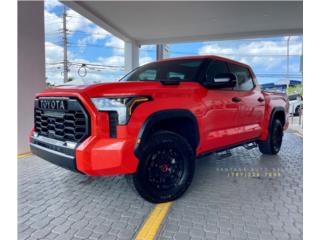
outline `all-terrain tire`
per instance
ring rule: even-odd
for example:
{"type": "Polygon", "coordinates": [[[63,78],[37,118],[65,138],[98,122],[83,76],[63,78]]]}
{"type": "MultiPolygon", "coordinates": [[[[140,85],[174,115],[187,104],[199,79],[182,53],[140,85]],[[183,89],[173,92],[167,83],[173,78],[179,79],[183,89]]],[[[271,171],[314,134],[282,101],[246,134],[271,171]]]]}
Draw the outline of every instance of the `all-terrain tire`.
{"type": "Polygon", "coordinates": [[[177,199],[186,191],[190,184],[191,184],[195,169],[195,155],[194,151],[186,139],[179,135],[173,132],[160,130],[154,133],[142,147],[138,168],[135,174],[129,175],[127,177],[128,181],[132,183],[139,194],[146,200],[153,203],[157,203],[171,201],[177,199]]]}
{"type": "Polygon", "coordinates": [[[294,115],[295,116],[299,116],[300,112],[300,110],[301,106],[299,105],[298,105],[295,110],[294,115]]]}
{"type": "Polygon", "coordinates": [[[269,155],[273,155],[277,154],[280,150],[282,144],[283,132],[283,127],[281,121],[277,119],[274,119],[271,124],[271,128],[270,128],[268,136],[266,140],[264,141],[259,141],[258,143],[259,149],[261,153],[269,155]]]}

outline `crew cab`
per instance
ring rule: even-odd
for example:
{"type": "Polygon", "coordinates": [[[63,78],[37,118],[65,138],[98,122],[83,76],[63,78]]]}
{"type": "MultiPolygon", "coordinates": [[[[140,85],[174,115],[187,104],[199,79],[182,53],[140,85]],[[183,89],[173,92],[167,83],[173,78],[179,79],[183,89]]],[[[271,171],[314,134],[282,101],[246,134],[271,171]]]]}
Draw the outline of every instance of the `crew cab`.
{"type": "Polygon", "coordinates": [[[195,169],[195,162],[198,157],[214,152],[218,152],[238,146],[258,146],[262,154],[276,154],[280,151],[284,129],[288,128],[288,102],[286,94],[265,92],[261,91],[260,87],[252,70],[248,65],[218,56],[196,56],[170,59],[150,63],[137,68],[122,78],[119,82],[77,86],[62,86],[45,90],[36,95],[34,103],[34,126],[30,134],[30,148],[33,153],[48,161],[67,169],[91,176],[105,176],[125,174],[141,196],[151,202],[164,202],[176,199],[184,193],[191,183],[195,169]]]}

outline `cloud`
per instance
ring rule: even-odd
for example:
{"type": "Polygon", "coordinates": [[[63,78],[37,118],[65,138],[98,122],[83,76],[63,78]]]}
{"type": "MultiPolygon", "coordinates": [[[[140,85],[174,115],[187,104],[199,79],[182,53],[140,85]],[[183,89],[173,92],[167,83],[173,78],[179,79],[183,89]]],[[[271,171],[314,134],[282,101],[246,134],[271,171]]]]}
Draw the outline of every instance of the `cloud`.
{"type": "Polygon", "coordinates": [[[62,47],[51,42],[45,42],[45,51],[46,63],[48,63],[61,62],[63,59],[63,49],[62,47]]]}
{"type": "Polygon", "coordinates": [[[77,34],[77,33],[81,34],[82,37],[77,40],[77,43],[80,48],[80,52],[81,50],[83,52],[86,47],[86,45],[95,43],[99,40],[103,40],[106,39],[112,35],[109,32],[98,26],[93,23],[92,22],[76,12],[70,9],[67,12],[67,27],[71,36],[77,34]]]}
{"type": "Polygon", "coordinates": [[[221,55],[232,54],[234,53],[234,49],[230,48],[221,47],[219,44],[215,43],[211,44],[209,44],[202,47],[198,51],[200,55],[207,55],[214,54],[221,55]]]}
{"type": "Polygon", "coordinates": [[[151,44],[149,45],[143,45],[141,46],[141,50],[150,50],[151,52],[151,50],[155,51],[156,49],[156,45],[155,44],[151,44]]]}
{"type": "MultiPolygon", "coordinates": [[[[198,51],[199,55],[218,55],[223,56],[240,61],[246,63],[250,65],[258,65],[265,68],[267,70],[273,68],[283,62],[286,58],[287,47],[286,42],[286,38],[283,38],[279,41],[266,40],[258,41],[247,41],[238,45],[229,46],[225,46],[225,43],[207,43],[202,47],[198,51]]],[[[290,55],[300,55],[302,50],[301,42],[297,41],[299,37],[293,37],[290,40],[290,55]]]]}
{"type": "Polygon", "coordinates": [[[98,40],[107,38],[108,37],[112,35],[107,31],[100,27],[96,25],[94,25],[90,30],[89,28],[89,33],[91,36],[91,38],[93,41],[94,42],[98,40]]]}
{"type": "Polygon", "coordinates": [[[68,9],[67,12],[67,26],[71,33],[78,30],[85,31],[91,30],[90,29],[92,24],[93,23],[86,18],[83,17],[83,16],[76,12],[71,9],[68,9]]]}
{"type": "Polygon", "coordinates": [[[114,48],[113,49],[113,53],[116,55],[120,55],[123,56],[124,54],[124,49],[125,45],[124,41],[114,36],[110,36],[110,38],[106,41],[105,46],[110,47],[114,48]]]}
{"type": "Polygon", "coordinates": [[[49,10],[53,10],[54,8],[59,6],[63,6],[63,4],[57,0],[45,0],[44,3],[45,9],[49,11],[49,10]]]}
{"type": "Polygon", "coordinates": [[[67,9],[67,27],[71,34],[73,34],[77,32],[78,31],[88,34],[91,40],[95,41],[101,39],[103,39],[111,35],[110,34],[110,33],[95,24],[88,19],[76,12],[71,9],[67,9]]]}
{"type": "Polygon", "coordinates": [[[153,60],[150,56],[146,56],[144,57],[140,57],[139,60],[139,64],[140,66],[148,63],[153,61],[153,60]]]}
{"type": "MultiPolygon", "coordinates": [[[[45,41],[45,55],[46,69],[46,73],[47,81],[52,82],[50,83],[62,84],[63,82],[63,74],[62,76],[63,68],[63,63],[62,65],[63,57],[63,47],[60,46],[51,42],[47,41],[46,43],[45,41]]],[[[74,54],[70,51],[68,51],[68,59],[74,59],[74,54]]]]}
{"type": "Polygon", "coordinates": [[[62,18],[58,16],[53,12],[50,12],[46,10],[44,11],[45,27],[45,33],[46,39],[50,39],[54,41],[57,41],[58,38],[61,38],[60,30],[62,29],[62,18]]]}
{"type": "Polygon", "coordinates": [[[48,82],[56,84],[62,84],[63,82],[62,69],[63,65],[61,64],[51,64],[53,63],[57,63],[62,61],[63,59],[63,48],[51,42],[45,42],[45,51],[46,71],[46,77],[48,82]]]}
{"type": "MultiPolygon", "coordinates": [[[[110,57],[99,57],[98,59],[98,63],[103,65],[110,66],[115,66],[124,67],[124,60],[125,62],[124,56],[120,56],[114,55],[110,57]]],[[[115,69],[112,71],[116,71],[115,69]]]]}

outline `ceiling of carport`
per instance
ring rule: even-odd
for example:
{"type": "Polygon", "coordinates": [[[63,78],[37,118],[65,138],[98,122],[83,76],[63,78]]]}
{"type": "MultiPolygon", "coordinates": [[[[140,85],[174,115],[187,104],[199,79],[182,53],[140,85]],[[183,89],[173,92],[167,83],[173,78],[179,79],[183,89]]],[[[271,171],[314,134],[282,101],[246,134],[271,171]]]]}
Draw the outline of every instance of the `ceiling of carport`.
{"type": "Polygon", "coordinates": [[[232,39],[262,37],[280,35],[289,35],[302,34],[303,24],[302,1],[253,1],[243,2],[239,1],[233,2],[136,2],[125,2],[119,1],[115,2],[101,1],[66,1],[65,4],[116,36],[128,41],[132,40],[140,44],[169,43],[178,42],[201,41],[224,39],[232,39]]]}

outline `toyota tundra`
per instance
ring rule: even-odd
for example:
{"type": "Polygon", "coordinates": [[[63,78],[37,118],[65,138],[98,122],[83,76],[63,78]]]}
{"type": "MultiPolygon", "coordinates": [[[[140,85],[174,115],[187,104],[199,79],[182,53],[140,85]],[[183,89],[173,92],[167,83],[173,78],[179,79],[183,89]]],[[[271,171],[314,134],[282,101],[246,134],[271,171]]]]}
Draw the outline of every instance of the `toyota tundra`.
{"type": "Polygon", "coordinates": [[[30,134],[30,148],[33,153],[50,162],[70,170],[91,176],[105,176],[125,174],[142,197],[151,202],[164,202],[176,199],[184,193],[191,183],[194,173],[196,159],[209,153],[218,153],[239,146],[250,148],[257,146],[262,154],[277,154],[281,148],[283,132],[288,126],[288,102],[285,94],[262,91],[251,68],[245,64],[217,56],[196,56],[162,60],[141,66],[126,75],[118,82],[76,86],[61,86],[47,89],[36,95],[34,102],[34,126],[30,134]]]}

